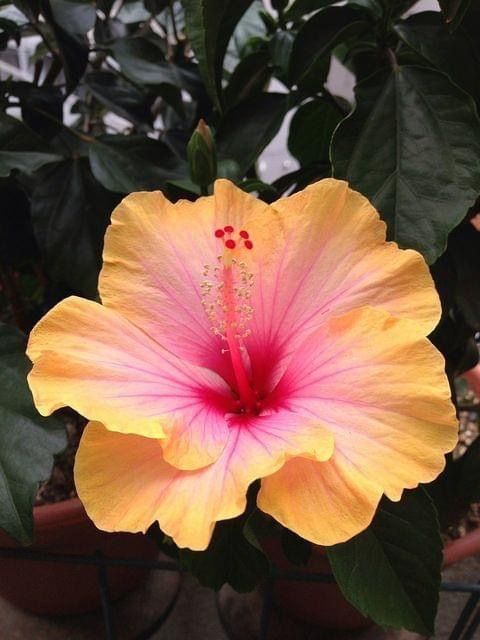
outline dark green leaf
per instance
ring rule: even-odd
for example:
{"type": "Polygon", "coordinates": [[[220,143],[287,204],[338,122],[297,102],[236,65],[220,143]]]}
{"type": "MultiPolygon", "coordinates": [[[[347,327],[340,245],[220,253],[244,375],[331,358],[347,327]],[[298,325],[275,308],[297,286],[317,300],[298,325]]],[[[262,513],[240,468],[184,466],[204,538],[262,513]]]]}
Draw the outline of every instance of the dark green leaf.
{"type": "Polygon", "coordinates": [[[263,90],[270,77],[272,72],[269,66],[269,57],[267,51],[262,50],[252,53],[241,60],[235,68],[224,91],[224,101],[227,110],[246,99],[251,98],[263,90]]]}
{"type": "Polygon", "coordinates": [[[0,527],[17,540],[23,543],[31,542],[33,530],[32,507],[38,483],[48,478],[53,462],[53,455],[61,450],[65,445],[65,435],[63,424],[57,418],[42,418],[35,409],[25,378],[31,366],[24,353],[25,347],[25,338],[18,331],[4,324],[0,324],[0,527]]]}
{"type": "Polygon", "coordinates": [[[38,244],[43,256],[45,265],[50,276],[54,281],[66,285],[76,293],[93,299],[96,295],[98,274],[101,264],[101,255],[104,234],[109,221],[111,212],[120,199],[96,182],[90,171],[87,158],[74,158],[45,168],[38,175],[32,194],[32,219],[38,244]]]}
{"type": "Polygon", "coordinates": [[[31,225],[29,200],[23,189],[19,188],[14,179],[1,179],[0,184],[0,201],[2,205],[0,209],[0,264],[11,266],[18,268],[39,256],[31,225]]]}
{"type": "Polygon", "coordinates": [[[15,7],[27,16],[29,20],[33,22],[37,19],[40,9],[40,0],[12,0],[15,7]]]}
{"type": "Polygon", "coordinates": [[[21,122],[3,113],[0,113],[0,177],[4,177],[9,175],[13,169],[18,169],[28,173],[35,171],[43,165],[52,162],[58,161],[60,157],[52,152],[43,140],[21,122]]]}
{"type": "Polygon", "coordinates": [[[297,21],[301,19],[305,16],[327,6],[334,4],[337,0],[295,0],[290,7],[285,13],[285,19],[288,21],[297,21]]]}
{"type": "Polygon", "coordinates": [[[88,0],[87,1],[71,0],[50,0],[53,17],[56,23],[65,31],[74,35],[79,34],[84,35],[94,27],[96,18],[96,13],[94,4],[88,0]]]}
{"type": "Polygon", "coordinates": [[[238,22],[253,0],[183,0],[187,32],[192,46],[199,63],[201,73],[207,92],[216,108],[221,111],[221,74],[223,61],[229,40],[238,22]]]}
{"type": "Polygon", "coordinates": [[[394,29],[407,45],[418,53],[436,68],[448,74],[452,81],[469,93],[480,104],[480,84],[477,70],[480,66],[480,43],[476,34],[480,28],[480,20],[475,24],[461,25],[455,33],[451,33],[442,21],[439,13],[434,11],[415,14],[407,19],[398,23],[394,29]],[[473,25],[475,34],[469,31],[473,25]]]}
{"type": "Polygon", "coordinates": [[[389,237],[396,240],[400,246],[419,250],[430,264],[444,251],[448,234],[460,221],[475,200],[480,189],[480,166],[476,159],[480,156],[480,125],[472,99],[450,82],[447,76],[434,70],[411,66],[397,67],[387,77],[382,72],[357,85],[357,109],[339,125],[332,140],[332,159],[335,177],[347,178],[353,187],[369,197],[387,223],[389,237]]]}
{"type": "Polygon", "coordinates": [[[360,34],[368,28],[369,24],[365,20],[361,11],[348,6],[328,7],[313,15],[299,30],[293,45],[290,60],[290,81],[304,89],[317,90],[322,87],[326,79],[329,69],[332,50],[339,44],[354,35],[360,34]]]}
{"type": "Polygon", "coordinates": [[[10,39],[14,39],[17,45],[20,43],[21,33],[18,25],[14,21],[4,18],[0,17],[0,50],[4,50],[7,46],[10,39]]]}
{"type": "Polygon", "coordinates": [[[277,74],[280,80],[288,86],[289,80],[290,57],[295,39],[295,32],[284,30],[278,30],[270,40],[269,47],[272,63],[277,69],[277,74]]]}
{"type": "Polygon", "coordinates": [[[135,38],[123,38],[114,42],[111,46],[112,52],[119,63],[124,74],[135,84],[148,85],[149,90],[161,96],[180,116],[184,117],[181,89],[185,89],[194,96],[199,89],[199,80],[192,66],[176,64],[166,61],[159,43],[155,44],[144,38],[137,37],[135,38]]]}
{"type": "Polygon", "coordinates": [[[157,15],[163,11],[169,4],[169,0],[144,0],[144,4],[146,9],[152,13],[153,15],[157,15]]]}
{"type": "Polygon", "coordinates": [[[423,489],[405,492],[401,501],[397,503],[384,499],[370,527],[347,542],[327,548],[327,554],[335,577],[346,598],[361,612],[382,626],[407,629],[425,635],[432,635],[438,602],[442,556],[442,543],[439,533],[436,512],[432,502],[423,489]]]}
{"type": "Polygon", "coordinates": [[[85,79],[85,83],[89,88],[93,95],[109,110],[137,125],[148,129],[151,127],[153,119],[151,108],[152,99],[147,97],[147,94],[143,92],[133,84],[123,81],[119,76],[111,72],[105,71],[96,71],[87,75],[85,79]]]}
{"type": "Polygon", "coordinates": [[[134,191],[160,189],[166,181],[186,176],[186,167],[182,167],[167,146],[161,142],[146,137],[118,136],[107,136],[94,142],[89,146],[89,155],[91,168],[95,177],[105,188],[118,193],[128,193],[134,191]]]}
{"type": "Polygon", "coordinates": [[[299,566],[306,566],[310,558],[312,550],[312,544],[288,529],[284,528],[282,530],[281,539],[282,549],[285,556],[292,564],[299,566]]]}
{"type": "Polygon", "coordinates": [[[222,521],[217,523],[210,545],[206,551],[197,552],[184,549],[180,549],[180,559],[183,566],[194,574],[202,584],[216,590],[220,589],[223,584],[228,583],[238,592],[249,592],[268,574],[269,564],[263,552],[246,540],[243,531],[244,518],[235,518],[237,519],[222,521]]]}
{"type": "Polygon", "coordinates": [[[448,249],[455,272],[456,282],[454,295],[456,303],[468,325],[476,331],[480,331],[480,234],[469,220],[465,221],[451,232],[448,242],[448,249]]]}
{"type": "Polygon", "coordinates": [[[142,84],[157,84],[161,82],[168,82],[172,80],[172,71],[166,62],[164,52],[161,46],[161,42],[155,43],[145,38],[139,37],[130,37],[128,38],[122,38],[114,42],[111,47],[114,56],[120,65],[124,73],[135,82],[142,84]]]}
{"type": "Polygon", "coordinates": [[[343,113],[333,100],[326,98],[317,98],[300,106],[293,117],[290,126],[288,141],[288,148],[290,152],[303,166],[315,163],[328,164],[331,139],[335,128],[342,118],[343,113]]]}
{"type": "Polygon", "coordinates": [[[73,35],[57,23],[51,0],[41,0],[41,7],[42,13],[55,38],[58,48],[58,54],[62,63],[66,80],[67,91],[71,92],[77,85],[84,73],[88,62],[89,48],[87,39],[85,34],[73,35]]]}
{"type": "Polygon", "coordinates": [[[229,112],[221,122],[218,129],[216,139],[218,156],[219,160],[235,161],[238,177],[243,177],[248,169],[256,160],[262,151],[278,132],[286,112],[288,100],[286,95],[274,93],[263,93],[238,105],[229,112]]]}
{"type": "Polygon", "coordinates": [[[457,28],[464,18],[465,14],[471,3],[471,0],[438,0],[445,20],[453,29],[457,28]]]}
{"type": "Polygon", "coordinates": [[[61,130],[63,118],[63,95],[59,87],[46,85],[42,86],[36,86],[28,82],[11,82],[9,85],[9,93],[15,96],[20,100],[21,112],[23,121],[34,131],[41,131],[42,135],[45,139],[50,139],[61,130]]]}

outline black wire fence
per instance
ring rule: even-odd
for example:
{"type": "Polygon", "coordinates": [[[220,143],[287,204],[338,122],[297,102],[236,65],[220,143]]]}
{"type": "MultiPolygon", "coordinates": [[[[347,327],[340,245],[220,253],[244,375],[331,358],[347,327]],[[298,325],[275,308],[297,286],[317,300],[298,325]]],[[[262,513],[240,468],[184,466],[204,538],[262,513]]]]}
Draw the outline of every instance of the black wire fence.
{"type": "MultiPolygon", "coordinates": [[[[108,568],[120,566],[157,571],[181,572],[179,565],[175,561],[147,560],[132,558],[111,558],[98,551],[91,555],[62,554],[22,548],[0,548],[0,557],[4,558],[28,560],[34,562],[50,562],[79,565],[87,565],[96,567],[97,571],[98,586],[101,602],[105,640],[117,640],[114,610],[109,587],[108,568]]],[[[449,640],[480,640],[480,582],[475,583],[451,582],[442,582],[441,591],[448,592],[469,594],[465,604],[459,615],[449,636],[449,640]]],[[[258,640],[268,640],[274,605],[273,592],[276,580],[286,580],[323,583],[335,582],[332,574],[316,573],[308,573],[301,571],[281,571],[272,566],[270,575],[264,586],[260,616],[258,640]]],[[[145,629],[131,638],[131,640],[148,640],[159,631],[177,604],[178,591],[167,607],[158,618],[145,629]]]]}

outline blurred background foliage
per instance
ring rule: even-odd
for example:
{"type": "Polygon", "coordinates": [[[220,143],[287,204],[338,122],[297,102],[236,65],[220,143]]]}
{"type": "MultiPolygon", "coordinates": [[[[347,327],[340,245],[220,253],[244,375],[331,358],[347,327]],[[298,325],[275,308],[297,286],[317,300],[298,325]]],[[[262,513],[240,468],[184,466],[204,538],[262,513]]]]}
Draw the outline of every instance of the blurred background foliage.
{"type": "MultiPolygon", "coordinates": [[[[480,234],[473,222],[480,209],[480,39],[480,9],[478,1],[442,0],[437,11],[412,12],[413,0],[349,0],[340,4],[327,0],[273,0],[268,5],[256,0],[14,0],[0,0],[0,297],[4,325],[0,352],[1,410],[10,414],[0,425],[0,496],[3,504],[0,525],[21,541],[31,538],[31,504],[36,482],[44,476],[53,452],[63,446],[55,420],[42,421],[34,412],[28,394],[11,407],[11,371],[22,371],[18,384],[24,384],[27,365],[21,354],[23,339],[8,326],[15,324],[25,333],[56,302],[73,293],[95,300],[103,237],[112,209],[126,193],[160,188],[173,200],[209,193],[214,177],[227,177],[269,202],[327,176],[343,178],[373,201],[387,225],[389,238],[422,253],[430,265],[442,302],[443,318],[431,339],[445,355],[450,380],[479,362],[474,336],[480,329],[480,234]],[[282,127],[287,130],[285,151],[295,159],[295,169],[270,180],[259,170],[259,157],[282,127]],[[31,452],[11,440],[11,425],[21,423],[37,438],[40,427],[45,434],[36,465],[29,467],[31,452]],[[349,71],[356,92],[351,102],[331,89],[331,69],[340,63],[349,71]],[[15,73],[17,52],[30,51],[26,71],[15,73]]],[[[407,493],[399,505],[384,501],[371,527],[355,539],[329,551],[338,582],[355,605],[381,623],[430,634],[436,609],[442,550],[435,507],[423,489],[407,493]],[[361,585],[352,580],[352,567],[362,565],[361,585]],[[407,537],[411,548],[401,550],[407,537]],[[406,553],[417,569],[405,562],[406,553]]],[[[240,589],[251,588],[265,572],[265,559],[254,544],[255,511],[219,525],[208,553],[181,552],[181,561],[206,583],[216,587],[227,580],[240,589]]],[[[443,525],[480,498],[479,446],[476,442],[462,458],[448,461],[446,471],[430,490],[443,525]]],[[[301,564],[308,555],[305,541],[284,534],[285,552],[301,564]]]]}

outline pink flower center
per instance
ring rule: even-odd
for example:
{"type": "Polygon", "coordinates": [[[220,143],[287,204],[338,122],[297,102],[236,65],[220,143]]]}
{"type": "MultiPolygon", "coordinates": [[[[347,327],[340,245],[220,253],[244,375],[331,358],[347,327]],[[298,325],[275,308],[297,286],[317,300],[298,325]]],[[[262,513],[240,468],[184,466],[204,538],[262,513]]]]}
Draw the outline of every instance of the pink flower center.
{"type": "Polygon", "coordinates": [[[235,379],[238,398],[233,411],[240,413],[259,413],[261,408],[258,395],[252,386],[247,371],[247,356],[243,340],[251,334],[248,325],[254,310],[249,304],[253,282],[253,274],[249,273],[246,263],[238,258],[239,250],[243,247],[249,250],[254,249],[248,231],[242,230],[237,234],[230,224],[221,229],[217,229],[213,235],[222,243],[223,253],[217,257],[218,266],[205,265],[204,272],[206,279],[202,283],[202,304],[212,325],[210,330],[226,343],[221,352],[229,357],[235,379]]]}

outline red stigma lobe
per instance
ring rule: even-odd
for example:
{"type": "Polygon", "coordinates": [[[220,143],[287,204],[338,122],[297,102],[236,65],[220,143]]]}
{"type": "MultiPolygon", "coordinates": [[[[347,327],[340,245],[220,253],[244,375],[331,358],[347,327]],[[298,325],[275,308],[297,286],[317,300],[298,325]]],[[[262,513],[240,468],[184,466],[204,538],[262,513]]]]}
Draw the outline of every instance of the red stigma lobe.
{"type": "Polygon", "coordinates": [[[235,241],[231,239],[227,239],[229,240],[226,240],[225,245],[228,249],[234,249],[236,245],[235,241]]]}
{"type": "Polygon", "coordinates": [[[220,238],[222,238],[223,237],[225,233],[224,230],[220,229],[217,229],[215,232],[215,237],[220,238]]]}

